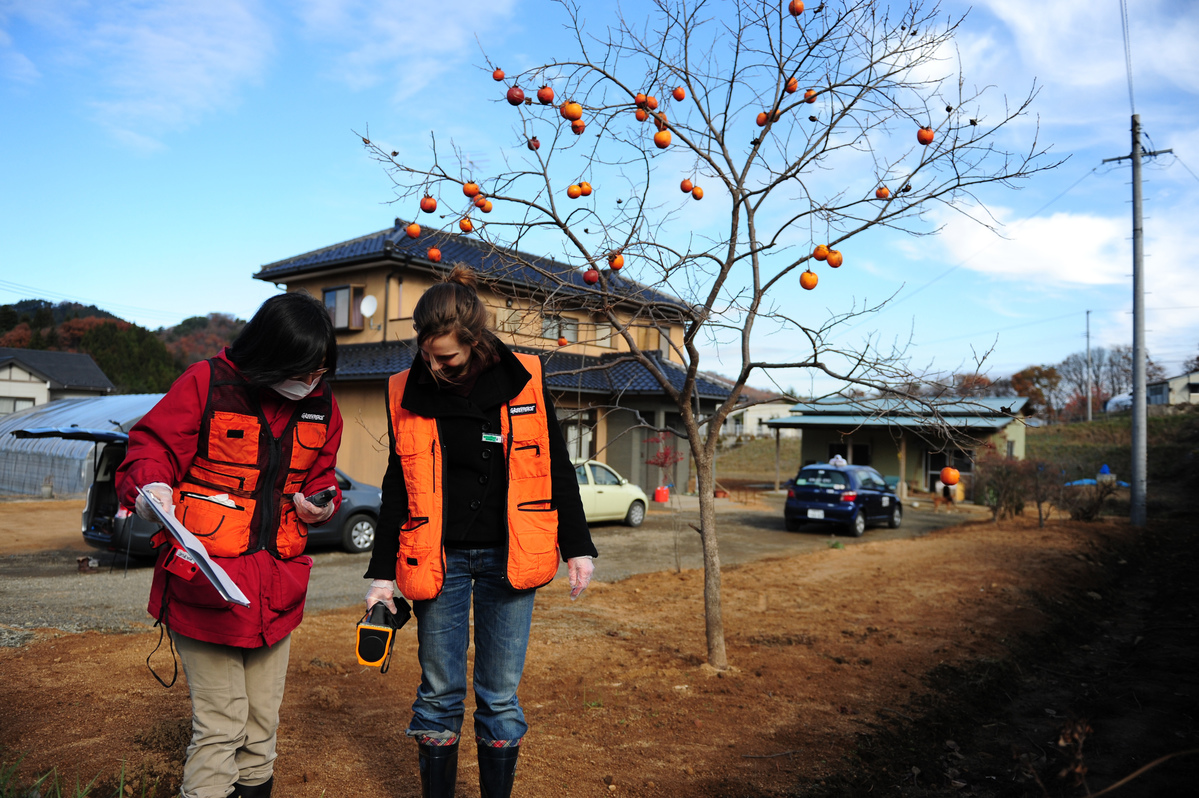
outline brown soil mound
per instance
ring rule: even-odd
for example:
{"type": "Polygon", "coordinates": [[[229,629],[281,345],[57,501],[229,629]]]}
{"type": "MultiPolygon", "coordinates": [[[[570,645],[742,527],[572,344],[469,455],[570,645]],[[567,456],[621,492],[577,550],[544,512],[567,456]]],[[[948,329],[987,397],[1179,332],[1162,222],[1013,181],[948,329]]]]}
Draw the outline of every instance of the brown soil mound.
{"type": "MultiPolygon", "coordinates": [[[[1055,523],[1041,530],[1034,519],[957,526],[918,539],[871,543],[724,569],[724,619],[731,669],[720,673],[706,667],[701,572],[642,574],[614,584],[595,584],[574,604],[560,591],[540,592],[521,696],[530,724],[516,779],[519,796],[783,796],[826,790],[840,794],[1022,794],[1069,757],[1050,737],[1037,738],[1023,761],[1005,749],[988,770],[982,760],[964,765],[963,741],[940,740],[934,753],[912,750],[922,722],[940,735],[945,696],[956,690],[968,700],[970,686],[994,696],[979,668],[1006,672],[1078,608],[1094,622],[1113,601],[1109,592],[1145,548],[1144,535],[1120,523],[1055,523]]],[[[122,765],[135,786],[159,780],[158,796],[177,784],[190,713],[185,683],[164,691],[147,672],[145,658],[159,638],[156,632],[131,635],[43,633],[24,647],[0,650],[0,742],[11,756],[24,752],[23,775],[57,768],[72,783],[102,774],[107,788],[122,765]]],[[[295,636],[280,731],[275,793],[284,796],[418,796],[415,749],[403,732],[418,681],[414,625],[403,629],[389,674],[356,666],[351,645],[358,608],[309,614],[295,636]]],[[[462,751],[459,796],[476,796],[474,751],[462,751]]],[[[1167,750],[1144,752],[1140,763],[1196,743],[1193,723],[1167,750]]],[[[1058,704],[1039,720],[1062,726],[1072,709],[1058,704]]],[[[1132,770],[1131,761],[1112,762],[1110,782],[1132,770]]],[[[171,657],[160,649],[153,662],[169,678],[171,657]]],[[[1119,628],[1120,641],[1148,631],[1119,628]]],[[[980,715],[966,724],[977,730],[990,721],[980,715]]]]}

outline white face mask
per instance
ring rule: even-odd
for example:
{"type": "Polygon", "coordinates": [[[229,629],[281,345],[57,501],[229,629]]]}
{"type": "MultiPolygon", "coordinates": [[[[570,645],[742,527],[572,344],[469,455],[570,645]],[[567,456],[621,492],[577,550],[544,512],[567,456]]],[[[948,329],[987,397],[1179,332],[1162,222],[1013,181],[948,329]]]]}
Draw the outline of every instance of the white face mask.
{"type": "Polygon", "coordinates": [[[319,380],[320,379],[313,380],[311,384],[298,380],[288,379],[270,386],[279,394],[289,399],[298,401],[306,397],[312,392],[319,380]]]}

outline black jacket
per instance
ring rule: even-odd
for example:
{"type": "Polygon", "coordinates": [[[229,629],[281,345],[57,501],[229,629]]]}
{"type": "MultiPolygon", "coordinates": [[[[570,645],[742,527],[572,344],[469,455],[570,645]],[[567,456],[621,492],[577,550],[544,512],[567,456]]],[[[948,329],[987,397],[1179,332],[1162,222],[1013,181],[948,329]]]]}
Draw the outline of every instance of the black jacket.
{"type": "MultiPolygon", "coordinates": [[[[500,432],[500,408],[522,390],[532,376],[508,348],[496,341],[499,362],[482,372],[467,398],[438,389],[421,357],[414,360],[401,404],[408,411],[437,420],[447,474],[443,500],[446,517],[442,538],[446,547],[477,548],[506,546],[507,540],[506,497],[507,480],[503,444],[483,442],[482,434],[500,432]]],[[[544,390],[549,432],[553,500],[559,519],[558,542],[562,559],[597,554],[585,519],[576,476],[549,392],[544,390]]],[[[408,502],[401,461],[395,450],[394,431],[388,409],[389,459],[382,486],[382,502],[372,558],[365,576],[374,579],[394,579],[400,527],[408,518],[408,502]]]]}

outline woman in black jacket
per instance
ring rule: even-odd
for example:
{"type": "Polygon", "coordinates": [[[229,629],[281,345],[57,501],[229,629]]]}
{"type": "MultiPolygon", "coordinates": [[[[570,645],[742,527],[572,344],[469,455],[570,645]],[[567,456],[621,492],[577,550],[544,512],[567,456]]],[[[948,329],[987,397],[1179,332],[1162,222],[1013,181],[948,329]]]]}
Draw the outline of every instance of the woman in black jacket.
{"type": "Polygon", "coordinates": [[[424,293],[413,312],[420,354],[410,370],[391,377],[388,394],[390,452],[374,552],[365,577],[373,579],[366,598],[368,609],[379,600],[392,604],[394,577],[403,593],[414,601],[422,676],[407,734],[417,739],[423,796],[453,796],[456,780],[458,742],[465,710],[466,666],[472,598],[475,630],[474,717],[481,794],[487,798],[510,795],[520,742],[528,728],[516,694],[523,668],[536,588],[552,580],[560,556],[567,561],[572,599],[589,584],[595,552],[584,515],[576,477],[536,356],[514,354],[487,329],[488,314],[477,293],[474,272],[457,265],[445,280],[424,293]]]}

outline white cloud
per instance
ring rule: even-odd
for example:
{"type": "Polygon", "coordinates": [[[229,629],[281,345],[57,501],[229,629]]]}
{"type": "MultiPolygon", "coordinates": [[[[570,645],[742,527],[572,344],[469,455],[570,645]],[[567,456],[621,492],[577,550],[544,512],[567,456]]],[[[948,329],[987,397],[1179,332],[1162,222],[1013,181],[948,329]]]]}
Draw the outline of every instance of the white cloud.
{"type": "MultiPolygon", "coordinates": [[[[138,146],[159,146],[156,139],[167,131],[185,128],[205,114],[232,105],[241,86],[258,78],[273,49],[273,37],[256,0],[165,0],[153,3],[136,0],[48,0],[40,3],[10,2],[0,18],[0,25],[18,18],[47,37],[35,56],[47,68],[61,69],[88,97],[97,121],[111,129],[115,137],[138,146]]],[[[12,50],[5,55],[4,41],[0,39],[0,53],[7,73],[14,69],[28,81],[40,72],[31,57],[12,50]]]]}
{"type": "Polygon", "coordinates": [[[37,82],[41,76],[40,72],[31,60],[23,54],[10,49],[4,46],[4,42],[0,41],[0,74],[6,79],[16,83],[29,84],[37,82]]]}
{"type": "Polygon", "coordinates": [[[459,66],[463,61],[482,60],[476,36],[505,23],[515,10],[516,0],[498,0],[488,4],[486,14],[457,13],[439,4],[413,4],[404,0],[301,0],[298,13],[309,37],[343,49],[334,59],[333,75],[356,92],[389,81],[394,87],[393,97],[397,102],[417,95],[444,73],[459,66]]]}
{"type": "Polygon", "coordinates": [[[185,127],[202,114],[230,105],[238,88],[259,76],[273,47],[271,32],[256,13],[255,3],[235,0],[209,0],[204,3],[174,0],[150,8],[134,2],[104,7],[84,46],[98,61],[109,96],[93,101],[101,120],[116,129],[144,135],[185,127]]]}
{"type": "MultiPolygon", "coordinates": [[[[1036,278],[1038,282],[1060,285],[1099,285],[1121,282],[1129,270],[1128,220],[1103,217],[1089,214],[1061,213],[1028,219],[1004,230],[1005,238],[960,215],[943,211],[938,214],[944,226],[940,240],[949,253],[948,260],[973,271],[1015,281],[1036,278]]],[[[991,207],[990,211],[1002,222],[1010,222],[1014,214],[1009,208],[991,207]]]]}

